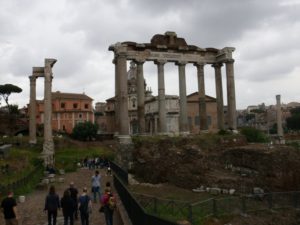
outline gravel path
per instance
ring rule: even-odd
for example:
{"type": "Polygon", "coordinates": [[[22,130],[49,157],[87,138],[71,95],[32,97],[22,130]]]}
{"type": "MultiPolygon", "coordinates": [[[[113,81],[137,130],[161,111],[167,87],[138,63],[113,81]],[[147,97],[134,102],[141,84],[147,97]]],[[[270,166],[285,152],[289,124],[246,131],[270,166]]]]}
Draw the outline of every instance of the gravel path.
{"type": "MultiPolygon", "coordinates": [[[[49,190],[37,190],[30,194],[26,196],[26,199],[25,203],[18,203],[17,207],[20,215],[19,225],[48,225],[47,220],[47,216],[43,210],[44,206],[45,198],[49,190]]],[[[69,183],[72,181],[74,182],[76,187],[81,194],[82,188],[86,186],[91,191],[91,176],[94,175],[94,171],[83,168],[73,173],[68,173],[64,175],[60,175],[56,176],[56,179],[62,177],[65,179],[64,183],[55,182],[56,191],[61,199],[65,189],[69,187],[69,183]]],[[[97,203],[93,203],[93,211],[90,217],[90,225],[96,225],[105,224],[104,214],[97,212],[100,206],[99,202],[97,203]]],[[[102,187],[104,187],[106,182],[110,181],[112,185],[112,176],[105,176],[105,170],[99,170],[102,177],[102,187]]],[[[58,213],[58,221],[57,225],[63,225],[63,219],[62,212],[61,209],[58,213]]],[[[118,216],[114,212],[114,225],[118,225],[121,224],[118,216]]],[[[0,224],[4,221],[1,212],[0,220],[0,224]]],[[[79,220],[75,221],[75,225],[80,225],[80,217],[79,220]]],[[[91,196],[91,193],[88,194],[91,196]]]]}

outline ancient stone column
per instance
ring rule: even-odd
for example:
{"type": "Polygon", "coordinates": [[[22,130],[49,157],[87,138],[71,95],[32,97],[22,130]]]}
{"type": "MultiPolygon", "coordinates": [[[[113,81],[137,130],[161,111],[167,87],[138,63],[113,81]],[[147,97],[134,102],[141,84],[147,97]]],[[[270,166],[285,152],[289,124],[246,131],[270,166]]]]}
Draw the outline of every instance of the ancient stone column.
{"type": "Polygon", "coordinates": [[[52,80],[53,76],[52,69],[53,65],[56,63],[56,59],[45,59],[44,75],[45,79],[44,90],[44,136],[43,153],[44,161],[45,165],[54,164],[54,146],[52,132],[52,101],[51,97],[52,87],[52,80]]]}
{"type": "Polygon", "coordinates": [[[144,61],[136,61],[137,67],[137,99],[138,113],[138,132],[141,134],[145,133],[145,84],[143,72],[143,67],[144,61]]]}
{"type": "Polygon", "coordinates": [[[233,66],[234,60],[232,59],[230,59],[225,62],[226,63],[226,67],[227,87],[227,92],[228,112],[228,124],[229,128],[236,130],[237,129],[236,114],[236,108],[235,89],[234,72],[234,68],[233,66]]]}
{"type": "Polygon", "coordinates": [[[283,137],[283,133],[282,120],[281,102],[281,97],[280,95],[276,95],[276,99],[277,105],[276,104],[277,112],[276,116],[277,120],[277,134],[279,137],[283,137]]]}
{"type": "Polygon", "coordinates": [[[35,144],[37,143],[36,134],[36,81],[37,77],[33,76],[29,76],[30,82],[30,92],[29,117],[29,143],[31,144],[35,144]]]}
{"type": "Polygon", "coordinates": [[[218,129],[220,130],[224,130],[224,111],[223,107],[224,107],[223,99],[223,95],[222,80],[221,67],[224,65],[221,63],[217,63],[212,65],[213,68],[214,66],[215,72],[215,76],[216,92],[217,110],[217,117],[218,129]]]}
{"type": "Polygon", "coordinates": [[[115,59],[112,61],[115,66],[115,94],[114,111],[114,117],[115,117],[114,121],[115,127],[114,126],[115,131],[114,134],[117,135],[119,134],[119,91],[120,89],[119,84],[119,80],[117,76],[117,60],[115,59]]]}
{"type": "Polygon", "coordinates": [[[206,97],[205,92],[205,88],[204,69],[204,63],[196,63],[194,64],[197,68],[198,87],[199,109],[199,113],[200,125],[200,130],[207,130],[208,128],[207,122],[206,103],[205,99],[206,97]]]}
{"type": "Polygon", "coordinates": [[[187,104],[186,89],[186,85],[185,68],[186,62],[177,62],[176,65],[178,65],[179,75],[179,93],[180,97],[179,102],[180,109],[179,122],[179,129],[182,134],[190,133],[189,132],[188,126],[187,109],[187,104]]]}
{"type": "Polygon", "coordinates": [[[122,135],[129,136],[129,128],[128,107],[128,103],[127,72],[127,64],[126,53],[119,53],[117,56],[117,77],[119,88],[118,94],[119,96],[118,101],[119,109],[118,107],[119,112],[118,116],[119,118],[119,135],[122,135]]]}
{"type": "Polygon", "coordinates": [[[161,61],[155,61],[156,66],[157,64],[158,74],[158,103],[159,119],[159,123],[158,125],[159,131],[162,135],[163,134],[167,132],[166,127],[166,110],[165,91],[164,72],[164,65],[166,62],[167,61],[163,61],[159,60],[161,61]]]}

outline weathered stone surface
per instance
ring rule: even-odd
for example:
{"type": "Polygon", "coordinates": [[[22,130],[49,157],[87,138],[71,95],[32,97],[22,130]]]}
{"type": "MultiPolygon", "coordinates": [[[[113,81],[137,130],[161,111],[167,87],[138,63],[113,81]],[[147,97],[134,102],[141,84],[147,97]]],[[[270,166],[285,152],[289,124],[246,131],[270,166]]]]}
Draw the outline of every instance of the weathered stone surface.
{"type": "Polygon", "coordinates": [[[210,194],[215,195],[219,195],[221,193],[221,189],[219,188],[210,188],[210,194]]]}

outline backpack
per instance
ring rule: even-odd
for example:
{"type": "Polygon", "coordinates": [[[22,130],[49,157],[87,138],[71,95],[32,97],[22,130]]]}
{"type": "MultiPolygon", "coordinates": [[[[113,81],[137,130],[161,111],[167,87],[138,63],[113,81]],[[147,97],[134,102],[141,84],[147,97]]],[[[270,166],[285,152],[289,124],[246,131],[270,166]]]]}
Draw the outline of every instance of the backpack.
{"type": "Polygon", "coordinates": [[[89,213],[89,197],[87,196],[86,195],[84,199],[86,200],[83,202],[81,202],[79,209],[81,212],[85,213],[89,213]]]}
{"type": "Polygon", "coordinates": [[[109,209],[114,210],[116,207],[116,202],[115,197],[111,194],[110,193],[108,201],[108,205],[109,209]]]}

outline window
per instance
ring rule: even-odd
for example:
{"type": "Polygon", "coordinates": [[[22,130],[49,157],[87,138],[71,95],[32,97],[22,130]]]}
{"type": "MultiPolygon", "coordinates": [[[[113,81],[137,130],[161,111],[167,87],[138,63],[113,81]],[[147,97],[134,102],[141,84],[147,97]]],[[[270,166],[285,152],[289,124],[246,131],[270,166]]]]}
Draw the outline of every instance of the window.
{"type": "Polygon", "coordinates": [[[84,109],[87,109],[89,108],[89,105],[87,104],[86,103],[84,107],[86,108],[84,109]]]}
{"type": "Polygon", "coordinates": [[[61,108],[65,108],[65,103],[63,101],[61,104],[61,108]]]}
{"type": "Polygon", "coordinates": [[[136,99],[134,97],[132,100],[132,106],[133,108],[136,107],[136,99]]]}
{"type": "Polygon", "coordinates": [[[79,114],[79,118],[82,118],[82,114],[79,114]]]}
{"type": "Polygon", "coordinates": [[[77,109],[78,105],[77,103],[74,103],[73,106],[74,109],[77,109]]]}
{"type": "Polygon", "coordinates": [[[212,121],[211,120],[211,116],[207,116],[207,126],[211,126],[212,121]]]}

